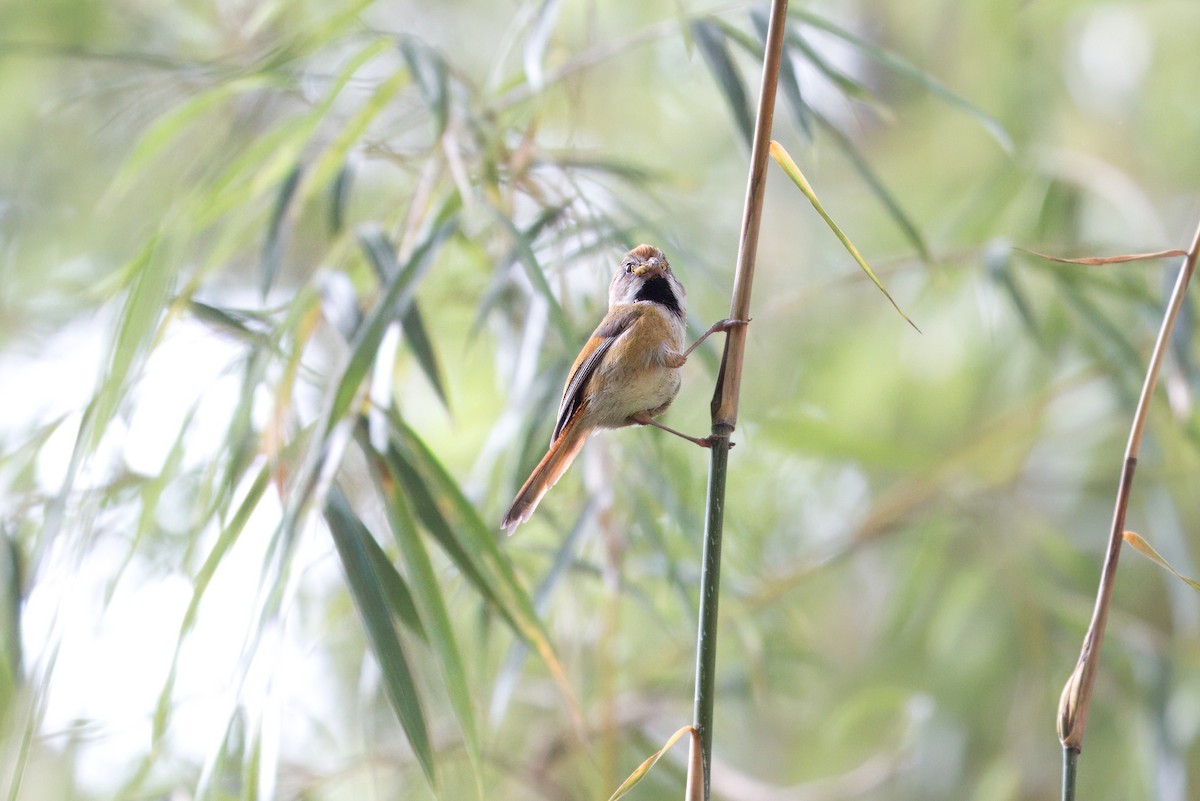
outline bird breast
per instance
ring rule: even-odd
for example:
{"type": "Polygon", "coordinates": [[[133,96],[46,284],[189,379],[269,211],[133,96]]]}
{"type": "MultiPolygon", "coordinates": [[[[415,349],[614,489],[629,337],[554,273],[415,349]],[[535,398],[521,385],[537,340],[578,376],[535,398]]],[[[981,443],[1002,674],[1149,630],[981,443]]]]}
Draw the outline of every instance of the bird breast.
{"type": "Polygon", "coordinates": [[[644,303],[645,308],[634,323],[620,336],[590,382],[595,389],[589,404],[589,410],[593,425],[600,428],[612,428],[628,425],[630,416],[642,412],[648,412],[653,416],[664,412],[680,390],[681,378],[679,369],[666,366],[663,359],[667,353],[680,353],[684,332],[683,320],[658,304],[644,303]]]}

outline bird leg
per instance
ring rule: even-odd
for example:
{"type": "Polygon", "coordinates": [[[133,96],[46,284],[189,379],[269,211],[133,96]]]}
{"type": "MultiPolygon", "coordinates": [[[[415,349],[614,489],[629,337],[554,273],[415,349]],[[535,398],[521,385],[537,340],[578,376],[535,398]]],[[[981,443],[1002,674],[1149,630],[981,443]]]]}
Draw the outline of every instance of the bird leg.
{"type": "Polygon", "coordinates": [[[703,342],[714,333],[726,332],[739,325],[747,325],[751,320],[724,319],[715,323],[682,353],[669,353],[665,361],[668,367],[677,368],[682,366],[686,361],[688,356],[703,342]]]}
{"type": "Polygon", "coordinates": [[[749,324],[750,320],[723,319],[715,323],[690,346],[682,354],[685,359],[699,345],[712,334],[720,332],[726,332],[737,326],[749,324]]]}
{"type": "MultiPolygon", "coordinates": [[[[699,446],[705,448],[710,448],[712,444],[713,438],[709,437],[698,438],[683,433],[656,421],[650,416],[648,412],[644,411],[630,416],[630,421],[640,425],[647,425],[655,427],[682,438],[699,446]]],[[[730,442],[731,449],[734,443],[730,442]]]]}

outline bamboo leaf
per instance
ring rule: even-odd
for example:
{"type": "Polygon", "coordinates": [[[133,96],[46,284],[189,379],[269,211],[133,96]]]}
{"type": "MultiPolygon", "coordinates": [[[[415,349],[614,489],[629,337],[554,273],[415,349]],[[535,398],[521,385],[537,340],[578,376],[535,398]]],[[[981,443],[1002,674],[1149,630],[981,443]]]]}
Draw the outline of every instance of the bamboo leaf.
{"type": "Polygon", "coordinates": [[[932,255],[922,234],[895,197],[885,185],[849,137],[844,134],[821,114],[814,112],[814,115],[828,135],[832,136],[835,143],[849,159],[851,163],[871,188],[905,235],[926,262],[932,261],[932,255]]]}
{"type": "Polygon", "coordinates": [[[543,63],[546,49],[560,9],[562,5],[562,0],[542,0],[529,35],[526,40],[523,56],[523,61],[526,78],[534,90],[540,91],[544,85],[544,76],[543,63]]]}
{"type": "Polygon", "coordinates": [[[266,88],[273,84],[272,76],[262,73],[255,73],[216,85],[194,96],[157,119],[138,140],[115,178],[109,190],[112,197],[118,198],[128,190],[135,176],[140,172],[187,128],[199,120],[208,112],[241,93],[266,88]]]}
{"type": "Polygon", "coordinates": [[[792,18],[829,33],[849,43],[866,55],[900,75],[916,83],[945,102],[968,113],[1010,155],[1014,150],[1011,138],[1001,124],[993,117],[951,90],[935,78],[899,56],[864,39],[820,16],[802,8],[790,8],[792,18]]]}
{"type": "MultiPolygon", "coordinates": [[[[691,734],[694,741],[696,737],[696,729],[691,725],[687,725],[676,731],[667,741],[662,748],[643,761],[639,766],[618,788],[607,801],[616,801],[625,795],[645,777],[663,755],[682,737],[686,734],[691,734]]],[[[699,748],[698,743],[694,743],[692,748],[699,748]]]]}
{"type": "Polygon", "coordinates": [[[514,631],[533,647],[559,686],[577,726],[582,726],[582,715],[563,667],[532,601],[500,549],[494,529],[486,526],[454,480],[420,438],[392,413],[393,434],[388,454],[389,464],[401,469],[406,486],[423,488],[414,504],[423,521],[448,554],[472,581],[514,631]]]}
{"type": "MultiPolygon", "coordinates": [[[[489,206],[496,220],[510,233],[514,240],[513,252],[506,262],[519,261],[525,269],[526,274],[534,288],[543,296],[549,305],[551,317],[564,341],[573,341],[574,334],[558,299],[548,282],[544,271],[533,249],[533,243],[544,228],[561,217],[562,207],[552,207],[543,211],[527,229],[522,230],[505,214],[496,208],[489,206]]],[[[481,310],[480,315],[485,314],[487,310],[481,310]]]]}
{"type": "Polygon", "coordinates": [[[710,71],[715,77],[747,146],[752,142],[754,125],[745,84],[735,66],[720,27],[708,20],[698,19],[691,24],[692,35],[710,71]]]}
{"type": "Polygon", "coordinates": [[[1022,248],[1014,248],[1014,249],[1045,260],[1059,263],[1095,266],[1151,260],[1166,258],[1187,256],[1187,252],[1182,250],[1169,250],[1154,252],[1103,257],[1066,258],[1053,256],[1022,248]]]}
{"type": "MultiPolygon", "coordinates": [[[[329,114],[345,86],[364,65],[390,49],[390,40],[380,38],[372,41],[347,60],[318,106],[302,116],[287,119],[268,132],[258,137],[226,168],[213,188],[205,194],[206,202],[200,206],[197,223],[203,225],[210,223],[230,210],[258,196],[283,180],[296,163],[323,119],[329,114]]],[[[364,125],[377,113],[381,95],[387,96],[397,78],[394,74],[391,80],[377,89],[372,101],[366,104],[342,128],[338,138],[318,159],[312,170],[308,171],[298,190],[302,200],[307,199],[314,188],[322,186],[345,160],[346,141],[356,141],[355,127],[364,125]]]]}
{"type": "MultiPolygon", "coordinates": [[[[400,320],[405,342],[444,406],[449,410],[449,403],[446,395],[440,366],[417,302],[415,297],[402,314],[400,320]]],[[[393,280],[400,270],[395,258],[393,247],[382,230],[372,227],[359,232],[360,244],[382,282],[393,280]]]]}
{"type": "Polygon", "coordinates": [[[1008,296],[1026,328],[1030,333],[1034,341],[1039,341],[1041,337],[1037,321],[1026,294],[1019,283],[1013,269],[1011,250],[1004,242],[988,244],[983,257],[988,276],[1001,287],[1008,296]]]}
{"type": "Polygon", "coordinates": [[[368,101],[360,106],[358,110],[340,126],[339,133],[330,146],[324,150],[318,158],[303,185],[302,198],[307,198],[323,188],[335,177],[345,163],[350,150],[359,142],[372,122],[392,101],[402,88],[408,84],[410,77],[408,69],[398,69],[375,89],[368,101]]]}
{"type": "MultiPolygon", "coordinates": [[[[804,37],[792,30],[786,38],[787,43],[798,49],[809,63],[848,97],[865,104],[879,108],[883,106],[882,101],[864,84],[832,64],[804,37]]],[[[886,116],[891,116],[889,112],[886,116]]]]}
{"type": "Polygon", "coordinates": [[[302,164],[297,163],[281,185],[267,230],[260,270],[260,294],[265,298],[277,274],[286,245],[285,225],[303,170],[302,164]]]}
{"type": "MultiPolygon", "coordinates": [[[[534,609],[539,615],[544,614],[549,605],[553,592],[567,572],[576,556],[580,541],[594,515],[594,503],[588,502],[580,513],[575,524],[559,546],[552,563],[536,589],[533,598],[534,609]]],[[[489,712],[492,721],[498,721],[502,718],[517,684],[521,669],[530,647],[523,639],[514,643],[503,665],[496,675],[489,712]]]]}
{"type": "Polygon", "coordinates": [[[1174,568],[1144,539],[1134,531],[1124,531],[1123,536],[1124,541],[1136,550],[1141,553],[1159,566],[1190,586],[1194,589],[1200,590],[1200,583],[1183,575],[1174,568]]]}
{"type": "Polygon", "coordinates": [[[351,356],[338,382],[328,420],[332,423],[344,416],[374,360],[375,354],[388,324],[393,320],[406,314],[414,298],[417,286],[432,262],[433,257],[443,242],[457,227],[457,207],[448,202],[442,209],[427,236],[414,250],[408,262],[396,271],[386,287],[384,295],[359,326],[351,345],[351,356]]]}
{"type": "Polygon", "coordinates": [[[344,227],[346,208],[348,204],[350,191],[353,182],[354,172],[352,162],[348,159],[337,173],[330,187],[329,219],[331,231],[335,234],[340,233],[344,227]]]}
{"type": "Polygon", "coordinates": [[[11,710],[10,704],[18,688],[24,681],[24,658],[20,634],[25,584],[24,559],[19,545],[4,526],[0,528],[0,623],[0,680],[0,709],[11,710]]]}
{"type": "Polygon", "coordinates": [[[471,695],[466,678],[468,671],[457,642],[438,578],[427,550],[409,510],[405,497],[400,494],[398,485],[389,478],[386,460],[373,451],[365,437],[360,440],[373,464],[372,472],[386,509],[393,534],[400,549],[415,591],[415,606],[419,608],[421,620],[427,621],[428,641],[438,662],[443,683],[463,734],[467,751],[477,776],[481,757],[478,730],[471,695]]]}
{"type": "MultiPolygon", "coordinates": [[[[792,110],[798,126],[809,140],[813,138],[812,121],[812,111],[803,97],[787,41],[785,39],[783,55],[780,63],[779,84],[784,96],[792,110]]],[[[762,8],[751,8],[750,15],[759,39],[759,52],[761,53],[767,39],[768,25],[768,16],[762,8]]]]}
{"type": "Polygon", "coordinates": [[[434,120],[435,136],[440,138],[445,131],[449,117],[448,67],[445,61],[437,51],[412,37],[403,37],[399,43],[399,47],[423,100],[432,114],[434,120]]]}
{"type": "Polygon", "coordinates": [[[901,316],[916,330],[921,331],[898,305],[853,244],[823,208],[805,177],[783,147],[773,140],[770,145],[770,154],[808,199],[818,213],[835,234],[846,249],[901,316]]]}
{"type": "Polygon", "coordinates": [[[174,279],[173,259],[163,258],[164,242],[152,238],[128,267],[130,271],[130,285],[109,355],[106,373],[93,400],[91,412],[80,440],[86,453],[94,450],[126,393],[129,383],[150,351],[151,343],[158,330],[174,279]]]}
{"type": "Polygon", "coordinates": [[[348,581],[350,591],[363,622],[372,649],[382,673],[387,694],[399,721],[430,785],[436,792],[437,784],[434,757],[418,692],[377,574],[373,567],[365,543],[372,536],[354,513],[342,492],[336,486],[331,488],[325,505],[325,516],[348,581]]]}
{"type": "Polygon", "coordinates": [[[231,335],[245,343],[254,346],[262,346],[266,344],[269,333],[269,324],[257,313],[215,306],[193,299],[188,301],[188,309],[198,321],[205,323],[217,331],[231,335]]]}
{"type": "Polygon", "coordinates": [[[379,579],[381,588],[389,608],[398,620],[402,623],[415,635],[427,643],[429,639],[412,593],[404,579],[376,540],[372,536],[363,541],[367,555],[379,579]]]}

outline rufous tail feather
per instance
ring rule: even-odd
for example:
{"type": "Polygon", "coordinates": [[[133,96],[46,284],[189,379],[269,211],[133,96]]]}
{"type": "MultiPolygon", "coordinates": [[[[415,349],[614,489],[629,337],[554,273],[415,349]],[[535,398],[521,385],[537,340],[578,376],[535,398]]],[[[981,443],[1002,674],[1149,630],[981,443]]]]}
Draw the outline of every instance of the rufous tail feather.
{"type": "Polygon", "coordinates": [[[528,520],[545,494],[561,477],[575,459],[591,432],[591,428],[580,428],[577,418],[566,426],[521,488],[501,524],[501,528],[512,534],[518,525],[528,520]]]}

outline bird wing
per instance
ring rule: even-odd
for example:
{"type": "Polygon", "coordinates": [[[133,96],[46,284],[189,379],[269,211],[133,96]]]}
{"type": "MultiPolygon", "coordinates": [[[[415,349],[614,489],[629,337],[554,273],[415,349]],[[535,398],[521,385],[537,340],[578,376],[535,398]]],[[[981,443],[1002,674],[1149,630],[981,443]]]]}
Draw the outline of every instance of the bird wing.
{"type": "Polygon", "coordinates": [[[569,378],[565,386],[551,442],[556,441],[572,418],[580,412],[585,405],[587,384],[608,351],[619,337],[633,325],[644,310],[636,306],[631,306],[613,315],[607,316],[592,334],[573,364],[569,378]]]}

